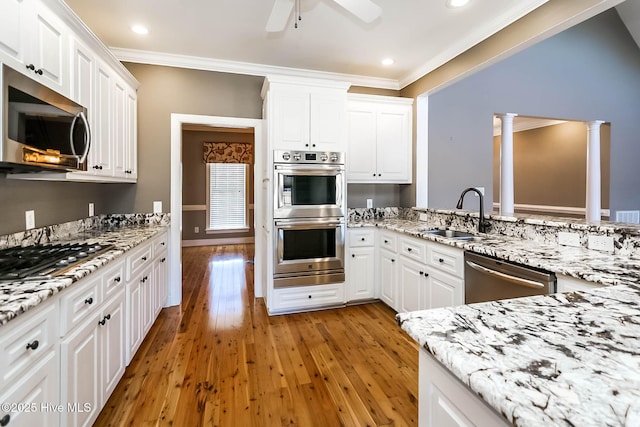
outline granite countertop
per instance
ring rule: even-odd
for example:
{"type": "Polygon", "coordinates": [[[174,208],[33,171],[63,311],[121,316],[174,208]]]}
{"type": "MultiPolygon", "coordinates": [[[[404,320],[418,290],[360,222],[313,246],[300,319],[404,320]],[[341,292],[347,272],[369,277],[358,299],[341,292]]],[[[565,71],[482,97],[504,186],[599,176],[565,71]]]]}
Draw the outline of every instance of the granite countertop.
{"type": "Polygon", "coordinates": [[[68,242],[84,242],[89,243],[112,244],[114,248],[84,263],[80,264],[62,275],[52,279],[43,281],[10,282],[0,283],[0,325],[6,324],[12,319],[34,307],[86,276],[112,261],[138,245],[167,229],[166,225],[139,225],[135,226],[85,232],[66,240],[68,242]]]}
{"type": "Polygon", "coordinates": [[[434,241],[485,255],[496,257],[504,260],[542,269],[605,285],[635,284],[640,282],[640,258],[627,255],[621,255],[575,247],[548,244],[494,234],[478,234],[482,239],[469,241],[452,239],[427,233],[424,231],[433,228],[438,228],[438,225],[427,222],[401,219],[385,219],[380,220],[352,221],[348,223],[349,228],[366,227],[376,227],[404,233],[416,237],[434,241]]]}
{"type": "Polygon", "coordinates": [[[397,319],[402,328],[452,373],[514,426],[640,426],[640,285],[618,285],[580,292],[531,297],[398,314],[397,319]]]}

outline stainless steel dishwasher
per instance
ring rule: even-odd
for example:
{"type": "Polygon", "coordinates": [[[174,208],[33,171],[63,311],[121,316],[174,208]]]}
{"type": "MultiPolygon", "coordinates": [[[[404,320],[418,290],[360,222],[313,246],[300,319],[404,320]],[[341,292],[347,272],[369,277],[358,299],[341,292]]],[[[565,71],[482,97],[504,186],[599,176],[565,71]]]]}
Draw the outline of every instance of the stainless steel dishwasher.
{"type": "Polygon", "coordinates": [[[469,252],[465,252],[464,256],[465,262],[465,304],[537,295],[542,295],[556,292],[556,277],[554,273],[531,268],[469,252]]]}

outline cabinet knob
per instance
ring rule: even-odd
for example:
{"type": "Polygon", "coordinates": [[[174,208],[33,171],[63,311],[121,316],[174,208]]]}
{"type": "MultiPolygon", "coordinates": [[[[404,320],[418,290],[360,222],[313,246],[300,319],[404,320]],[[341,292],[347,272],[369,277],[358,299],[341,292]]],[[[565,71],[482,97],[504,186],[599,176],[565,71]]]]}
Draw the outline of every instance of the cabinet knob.
{"type": "Polygon", "coordinates": [[[43,70],[41,69],[39,69],[34,72],[39,75],[43,75],[43,70]]]}
{"type": "Polygon", "coordinates": [[[373,173],[373,177],[377,176],[375,175],[377,174],[373,173]]]}
{"type": "Polygon", "coordinates": [[[308,295],[308,298],[311,299],[312,297],[312,295],[308,295]]]}
{"type": "Polygon", "coordinates": [[[407,248],[408,252],[411,252],[412,250],[412,248],[407,248]]]}
{"type": "Polygon", "coordinates": [[[422,271],[419,272],[420,275],[424,275],[424,272],[422,271]]]}
{"type": "Polygon", "coordinates": [[[391,262],[395,262],[395,259],[391,259],[391,262]]]}
{"type": "Polygon", "coordinates": [[[379,172],[378,174],[379,178],[381,175],[379,172]]]}
{"type": "Polygon", "coordinates": [[[163,257],[160,261],[163,263],[166,261],[166,258],[163,257]]]}
{"type": "Polygon", "coordinates": [[[85,299],[84,303],[90,305],[93,303],[93,299],[92,297],[88,297],[90,298],[85,299]]]}
{"type": "Polygon", "coordinates": [[[141,261],[146,261],[147,259],[146,255],[145,257],[144,255],[141,259],[143,260],[141,261]]]}
{"type": "Polygon", "coordinates": [[[312,144],[312,147],[316,147],[316,144],[312,144]]]}
{"type": "Polygon", "coordinates": [[[361,238],[361,241],[365,241],[366,240],[363,236],[363,238],[361,238]]]}
{"type": "Polygon", "coordinates": [[[0,419],[0,426],[2,426],[3,427],[8,425],[11,419],[10,415],[8,414],[5,415],[5,416],[0,419]]]}
{"type": "Polygon", "coordinates": [[[352,258],[355,258],[355,254],[352,254],[352,258]]]}
{"type": "Polygon", "coordinates": [[[388,240],[385,239],[384,242],[385,244],[388,243],[388,240]]]}
{"type": "Polygon", "coordinates": [[[161,242],[161,245],[164,246],[165,246],[165,243],[167,242],[161,242]]]}
{"type": "Polygon", "coordinates": [[[98,322],[100,326],[104,326],[106,323],[106,318],[101,319],[103,320],[98,321],[98,322]]]}
{"type": "Polygon", "coordinates": [[[442,262],[443,264],[444,260],[443,258],[439,258],[438,260],[441,264],[442,262]]]}
{"type": "Polygon", "coordinates": [[[27,65],[26,66],[26,67],[28,70],[35,71],[35,66],[33,64],[29,64],[27,65]]]}
{"type": "Polygon", "coordinates": [[[27,344],[26,347],[27,350],[32,349],[30,350],[35,350],[37,349],[39,345],[39,341],[38,340],[34,340],[33,342],[27,344]]]}
{"type": "Polygon", "coordinates": [[[105,317],[105,319],[110,320],[111,319],[111,315],[109,314],[108,313],[105,317]]]}
{"type": "Polygon", "coordinates": [[[117,283],[119,283],[121,281],[121,277],[119,276],[116,277],[112,280],[117,283]]]}
{"type": "Polygon", "coordinates": [[[309,147],[309,144],[305,144],[305,147],[309,147]]]}

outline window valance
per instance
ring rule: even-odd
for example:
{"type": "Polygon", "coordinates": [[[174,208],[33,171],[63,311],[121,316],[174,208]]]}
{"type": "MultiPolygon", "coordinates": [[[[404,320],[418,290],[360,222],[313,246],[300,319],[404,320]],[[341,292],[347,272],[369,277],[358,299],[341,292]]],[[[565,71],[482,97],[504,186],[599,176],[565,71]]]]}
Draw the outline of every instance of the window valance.
{"type": "Polygon", "coordinates": [[[203,144],[203,157],[205,163],[235,163],[254,164],[253,143],[239,143],[235,142],[231,143],[225,142],[205,142],[203,144]]]}

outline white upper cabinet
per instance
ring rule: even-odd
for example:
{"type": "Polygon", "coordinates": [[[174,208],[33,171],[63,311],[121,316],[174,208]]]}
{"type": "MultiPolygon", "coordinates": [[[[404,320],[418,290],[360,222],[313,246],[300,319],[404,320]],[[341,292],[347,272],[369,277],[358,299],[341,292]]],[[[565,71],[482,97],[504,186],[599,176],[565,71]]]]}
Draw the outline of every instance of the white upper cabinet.
{"type": "Polygon", "coordinates": [[[111,97],[113,83],[112,70],[101,61],[97,61],[95,72],[95,96],[94,111],[92,115],[90,112],[90,121],[92,128],[92,144],[90,160],[88,170],[97,175],[109,176],[113,176],[113,143],[112,134],[113,108],[112,95],[111,97]]]}
{"type": "Polygon", "coordinates": [[[5,62],[17,70],[42,83],[54,90],[68,96],[70,87],[68,77],[69,39],[70,31],[63,21],[47,8],[34,0],[3,0],[0,10],[0,62],[5,62]]]}
{"type": "Polygon", "coordinates": [[[346,151],[346,100],[348,84],[340,82],[320,82],[310,79],[290,78],[269,76],[265,81],[263,96],[266,102],[265,115],[268,124],[270,149],[325,151],[346,151]]]}
{"type": "Polygon", "coordinates": [[[412,99],[363,95],[349,95],[347,118],[348,135],[347,176],[348,183],[412,183],[412,99]]]}

